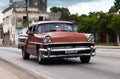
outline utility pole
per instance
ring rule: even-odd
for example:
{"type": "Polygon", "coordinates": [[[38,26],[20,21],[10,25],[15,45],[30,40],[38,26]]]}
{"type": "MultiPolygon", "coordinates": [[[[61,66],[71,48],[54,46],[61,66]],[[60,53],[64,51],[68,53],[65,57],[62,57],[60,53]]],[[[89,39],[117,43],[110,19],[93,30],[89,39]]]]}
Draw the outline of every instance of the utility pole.
{"type": "Polygon", "coordinates": [[[29,27],[29,21],[28,10],[28,0],[25,0],[26,6],[26,10],[27,22],[26,20],[27,24],[28,29],[29,27]]]}

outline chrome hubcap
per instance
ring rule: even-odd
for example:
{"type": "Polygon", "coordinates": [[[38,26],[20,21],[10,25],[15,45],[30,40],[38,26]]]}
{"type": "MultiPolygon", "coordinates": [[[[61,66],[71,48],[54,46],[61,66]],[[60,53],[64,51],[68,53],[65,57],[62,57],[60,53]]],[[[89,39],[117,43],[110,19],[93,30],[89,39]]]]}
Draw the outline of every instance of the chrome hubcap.
{"type": "Polygon", "coordinates": [[[39,52],[38,58],[39,62],[41,61],[41,57],[39,52]]]}
{"type": "Polygon", "coordinates": [[[23,50],[22,52],[22,56],[25,56],[25,54],[23,50]]]}

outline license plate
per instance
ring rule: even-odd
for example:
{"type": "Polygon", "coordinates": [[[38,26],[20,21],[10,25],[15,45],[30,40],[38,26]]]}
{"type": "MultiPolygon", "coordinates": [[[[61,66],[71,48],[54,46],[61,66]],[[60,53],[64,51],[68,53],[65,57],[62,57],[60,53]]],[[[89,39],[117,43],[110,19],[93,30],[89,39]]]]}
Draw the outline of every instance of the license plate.
{"type": "Polygon", "coordinates": [[[67,50],[69,51],[65,51],[65,53],[77,53],[79,51],[73,50],[75,51],[71,51],[67,50]]]}

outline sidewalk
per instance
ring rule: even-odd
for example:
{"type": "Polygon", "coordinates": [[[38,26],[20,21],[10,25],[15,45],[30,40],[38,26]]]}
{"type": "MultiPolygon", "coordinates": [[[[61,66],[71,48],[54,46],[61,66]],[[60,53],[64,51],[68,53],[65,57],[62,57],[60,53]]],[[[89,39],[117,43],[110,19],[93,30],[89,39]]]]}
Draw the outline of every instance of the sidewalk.
{"type": "Polygon", "coordinates": [[[21,79],[14,74],[8,70],[3,66],[2,66],[0,62],[0,79],[21,79]]]}

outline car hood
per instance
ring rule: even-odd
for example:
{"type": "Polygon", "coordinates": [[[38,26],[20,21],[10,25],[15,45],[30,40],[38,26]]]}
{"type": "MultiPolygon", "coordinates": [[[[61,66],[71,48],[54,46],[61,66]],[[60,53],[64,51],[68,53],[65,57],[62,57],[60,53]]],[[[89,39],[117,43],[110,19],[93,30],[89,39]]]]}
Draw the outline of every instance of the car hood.
{"type": "Polygon", "coordinates": [[[46,35],[51,37],[51,42],[86,42],[87,40],[87,36],[86,38],[85,34],[73,32],[51,32],[47,33],[43,33],[43,35],[46,35]]]}

